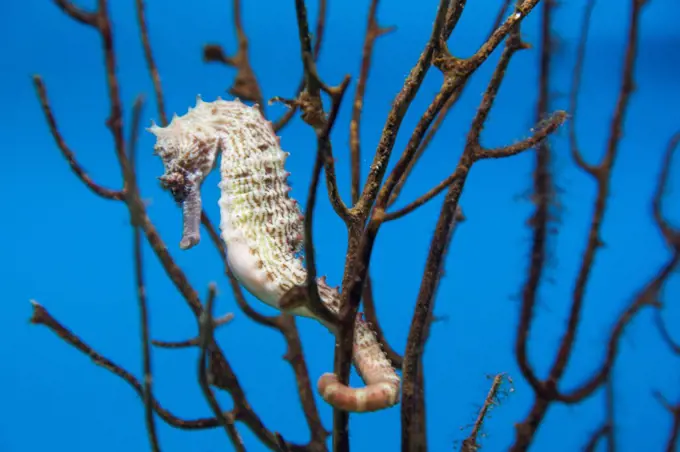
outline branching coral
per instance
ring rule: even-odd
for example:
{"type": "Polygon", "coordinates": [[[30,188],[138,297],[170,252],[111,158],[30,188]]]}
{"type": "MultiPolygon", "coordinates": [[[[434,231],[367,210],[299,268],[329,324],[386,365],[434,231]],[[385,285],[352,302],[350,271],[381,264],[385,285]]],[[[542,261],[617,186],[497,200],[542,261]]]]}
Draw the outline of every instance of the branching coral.
{"type": "MultiPolygon", "coordinates": [[[[103,187],[89,176],[60,132],[41,76],[33,79],[40,103],[54,140],[77,177],[100,198],[124,202],[130,214],[140,318],[144,377],[143,382],[83,341],[35,301],[31,322],[43,325],[98,364],[126,381],[144,401],[151,450],[161,450],[154,413],[171,426],[190,430],[222,428],[236,450],[247,450],[238,427],[243,423],[269,450],[326,451],[329,434],[319,417],[295,316],[310,317],[323,323],[336,337],[333,373],[322,375],[317,389],[333,407],[332,446],[334,451],[349,451],[349,413],[389,408],[400,401],[402,450],[427,451],[423,356],[434,314],[435,300],[449,247],[459,222],[464,218],[459,202],[469,176],[478,161],[509,158],[524,152],[534,152],[532,239],[529,267],[523,289],[514,352],[523,378],[534,393],[534,402],[525,419],[517,424],[512,451],[528,450],[551,404],[578,404],[603,386],[612,387],[612,368],[625,327],[644,307],[659,307],[658,294],[680,260],[679,234],[661,214],[661,200],[676,139],[670,145],[654,201],[654,218],[672,256],[634,296],[614,324],[600,370],[570,392],[559,387],[574,349],[589,278],[602,242],[601,235],[610,182],[632,89],[644,0],[631,0],[625,60],[618,100],[612,116],[605,156],[599,164],[588,163],[578,147],[574,123],[589,15],[594,2],[588,1],[569,110],[551,112],[549,99],[552,46],[551,22],[555,9],[554,0],[503,1],[487,39],[467,58],[456,57],[447,47],[465,10],[466,0],[439,0],[430,37],[390,107],[363,186],[360,179],[362,157],[367,151],[360,141],[362,110],[376,40],[393,28],[378,25],[378,0],[370,1],[365,40],[350,122],[351,201],[345,202],[337,185],[331,133],[350,80],[348,75],[336,87],[325,83],[316,66],[323,38],[327,1],[321,0],[313,41],[304,0],[294,0],[304,78],[292,98],[272,97],[290,107],[286,114],[273,121],[265,117],[264,92],[249,61],[248,40],[241,19],[241,1],[233,0],[238,51],[230,57],[218,44],[207,44],[202,51],[205,62],[219,62],[238,69],[229,93],[255,105],[250,107],[238,101],[199,101],[190,112],[167,123],[163,91],[148,34],[143,0],[135,0],[146,64],[154,86],[159,125],[149,128],[157,138],[155,150],[166,167],[161,182],[183,209],[184,229],[180,247],[186,250],[198,244],[202,227],[219,253],[236,302],[244,314],[261,325],[281,331],[287,345],[286,360],[291,364],[310,437],[308,444],[294,444],[260,419],[223,350],[213,337],[214,329],[231,321],[233,314],[212,318],[216,287],[211,284],[204,304],[148,216],[138,190],[135,152],[142,99],[136,101],[132,126],[125,129],[108,1],[98,0],[95,12],[86,11],[67,0],[54,0],[55,5],[74,20],[91,28],[101,37],[110,107],[106,123],[112,135],[123,180],[122,188],[103,187]],[[554,190],[548,137],[569,120],[571,156],[578,167],[591,176],[597,188],[590,228],[569,311],[569,320],[548,376],[540,378],[528,358],[527,348],[547,255],[546,247],[554,190]],[[403,356],[389,344],[379,324],[369,270],[376,241],[383,224],[406,216],[445,191],[425,265],[403,356]],[[489,148],[482,145],[482,133],[515,54],[530,47],[521,37],[521,22],[542,4],[540,60],[536,124],[530,136],[506,146],[489,148]],[[478,70],[496,49],[501,53],[470,125],[459,161],[448,177],[401,209],[393,208],[412,172],[478,70]],[[151,345],[169,348],[198,347],[197,379],[214,417],[184,420],[162,407],[153,393],[151,345]],[[175,342],[150,339],[141,246],[144,238],[196,318],[198,337],[175,342]],[[338,290],[317,276],[312,223],[322,171],[331,207],[347,227],[348,239],[342,283],[338,290]],[[297,113],[316,133],[316,152],[305,212],[288,196],[285,156],[277,135],[297,113]],[[391,167],[398,132],[426,76],[435,67],[442,76],[441,86],[410,134],[406,145],[391,167]],[[201,183],[217,163],[221,152],[220,235],[202,206],[201,183]],[[263,316],[247,303],[242,286],[262,301],[283,311],[275,317],[263,316]],[[359,390],[348,387],[352,359],[367,385],[359,390]],[[233,399],[233,409],[224,412],[213,391],[226,390],[233,399]],[[328,112],[324,107],[324,95],[332,100],[328,112]]],[[[463,449],[477,450],[479,430],[496,398],[503,374],[497,375],[463,449]]],[[[593,448],[602,437],[615,438],[612,393],[608,393],[609,418],[588,442],[593,448]]],[[[669,451],[678,437],[680,409],[659,396],[674,418],[669,451]]],[[[661,318],[659,323],[669,344],[675,345],[661,318]]]]}

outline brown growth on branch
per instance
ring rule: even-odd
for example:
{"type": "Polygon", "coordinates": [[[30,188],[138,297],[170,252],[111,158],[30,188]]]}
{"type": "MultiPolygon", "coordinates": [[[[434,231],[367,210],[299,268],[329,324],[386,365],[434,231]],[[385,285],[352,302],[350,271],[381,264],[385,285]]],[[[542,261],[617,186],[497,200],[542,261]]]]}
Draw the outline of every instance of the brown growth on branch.
{"type": "MultiPolygon", "coordinates": [[[[516,425],[512,451],[525,451],[531,446],[551,404],[580,404],[601,388],[606,387],[607,418],[585,445],[593,450],[603,438],[614,444],[615,430],[612,368],[618,353],[619,342],[629,322],[645,307],[657,308],[659,332],[677,355],[680,347],[661,316],[659,293],[680,260],[680,232],[665,219],[661,206],[670,170],[671,154],[680,141],[680,133],[670,140],[652,205],[654,220],[672,254],[656,275],[634,294],[613,327],[600,368],[590,378],[568,391],[560,385],[573,353],[590,277],[603,241],[601,233],[625,119],[633,90],[644,0],[628,0],[631,6],[619,96],[609,124],[609,138],[600,163],[587,162],[581,151],[576,134],[577,103],[593,0],[586,4],[568,111],[551,111],[550,103],[554,0],[502,1],[488,36],[469,57],[454,56],[447,45],[463,16],[466,0],[440,0],[433,16],[433,29],[385,118],[377,147],[369,153],[361,143],[362,112],[377,40],[395,28],[378,25],[378,0],[370,0],[364,43],[352,105],[349,131],[350,195],[345,201],[337,185],[333,145],[331,134],[352,77],[346,75],[335,87],[327,84],[317,65],[326,23],[327,0],[320,0],[313,44],[304,0],[294,0],[303,79],[291,99],[276,94],[270,100],[284,103],[290,109],[273,124],[278,132],[297,114],[316,132],[316,151],[304,221],[307,282],[287,293],[284,308],[305,303],[316,316],[339,328],[334,349],[334,375],[341,384],[348,385],[352,360],[355,319],[363,299],[364,312],[394,367],[402,370],[400,418],[402,450],[412,452],[428,450],[424,385],[427,378],[423,357],[434,315],[436,296],[457,226],[465,218],[459,203],[469,175],[479,160],[501,160],[526,152],[533,152],[534,171],[532,180],[535,208],[529,222],[532,232],[529,266],[523,288],[514,348],[518,367],[534,397],[530,412],[516,425]],[[549,137],[567,121],[570,152],[576,166],[589,175],[597,190],[580,268],[574,284],[567,325],[547,377],[538,377],[528,357],[528,342],[546,262],[546,248],[554,191],[549,137]],[[411,320],[402,324],[409,329],[406,347],[400,352],[390,345],[380,326],[369,269],[374,246],[383,224],[401,219],[443,192],[444,196],[429,247],[411,320]],[[483,131],[508,71],[515,70],[514,55],[531,47],[521,36],[521,24],[540,5],[539,77],[535,121],[530,137],[493,149],[482,145],[483,131]],[[479,69],[497,48],[500,54],[469,127],[464,146],[448,177],[403,207],[394,207],[416,166],[479,69]],[[337,317],[324,306],[318,294],[313,218],[322,171],[331,207],[346,226],[348,237],[342,285],[342,306],[337,317]],[[441,85],[412,130],[401,131],[405,118],[429,71],[440,71],[441,85]],[[409,138],[388,172],[399,132],[409,138]],[[369,155],[371,162],[362,185],[361,155],[369,155]],[[323,97],[331,99],[329,111],[324,110],[323,97]]],[[[122,178],[122,189],[103,187],[89,176],[60,132],[42,77],[34,75],[33,82],[44,115],[56,145],[74,173],[88,189],[104,199],[123,202],[129,211],[133,237],[133,258],[140,316],[144,382],[95,350],[56,319],[41,305],[34,301],[31,323],[45,326],[71,346],[128,383],[143,401],[150,448],[160,452],[155,415],[172,427],[190,430],[221,428],[235,450],[246,450],[239,428],[244,424],[265,447],[278,451],[326,451],[329,434],[334,452],[350,451],[349,412],[334,408],[332,434],[321,422],[295,318],[287,313],[267,317],[249,305],[227,262],[225,245],[205,210],[200,219],[219,255],[239,310],[257,324],[280,331],[287,347],[284,359],[291,365],[310,438],[307,444],[294,444],[263,422],[249,402],[237,375],[214,337],[214,330],[239,317],[232,312],[213,318],[216,286],[210,285],[205,303],[177,264],[146,211],[139,192],[135,153],[142,97],[134,104],[131,126],[125,129],[108,0],[98,0],[96,11],[87,11],[66,0],[53,1],[72,20],[88,26],[101,39],[110,107],[106,124],[112,136],[122,178]],[[171,349],[194,347],[199,351],[196,379],[213,414],[210,418],[185,420],[163,408],[153,394],[152,346],[171,349]],[[185,300],[197,322],[197,335],[192,338],[151,339],[142,254],[142,239],[146,239],[172,283],[185,300]],[[233,409],[225,411],[220,406],[214,390],[227,391],[233,400],[233,409]]],[[[241,0],[232,0],[234,29],[239,47],[230,57],[218,43],[203,46],[203,61],[222,63],[237,70],[228,92],[244,101],[255,102],[265,114],[264,91],[249,60],[249,41],[241,17],[241,0]]],[[[135,7],[148,73],[152,79],[160,124],[168,124],[162,87],[149,36],[143,0],[136,0],[135,7]]],[[[505,372],[497,373],[462,451],[478,450],[480,430],[496,400],[505,372]]],[[[667,450],[672,450],[680,432],[680,406],[656,395],[674,419],[667,450]]]]}

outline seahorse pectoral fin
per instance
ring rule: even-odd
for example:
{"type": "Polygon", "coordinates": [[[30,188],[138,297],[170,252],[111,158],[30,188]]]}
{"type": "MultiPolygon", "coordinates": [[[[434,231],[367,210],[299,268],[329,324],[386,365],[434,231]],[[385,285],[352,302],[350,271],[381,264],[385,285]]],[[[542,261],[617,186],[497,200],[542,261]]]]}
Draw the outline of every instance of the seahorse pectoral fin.
{"type": "Polygon", "coordinates": [[[200,193],[200,187],[196,184],[189,187],[187,191],[186,197],[182,203],[183,217],[183,235],[179,245],[181,249],[186,250],[191,248],[199,243],[200,239],[200,231],[202,204],[200,193]]]}

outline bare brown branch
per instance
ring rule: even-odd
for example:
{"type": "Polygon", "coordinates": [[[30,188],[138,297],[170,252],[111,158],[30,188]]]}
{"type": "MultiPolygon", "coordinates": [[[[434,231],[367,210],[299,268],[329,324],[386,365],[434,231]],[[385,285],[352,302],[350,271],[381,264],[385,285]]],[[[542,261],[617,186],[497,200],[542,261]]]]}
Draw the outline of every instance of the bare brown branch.
{"type": "MultiPolygon", "coordinates": [[[[199,336],[186,340],[180,341],[171,341],[151,340],[151,344],[158,347],[163,348],[173,349],[194,347],[195,346],[199,346],[199,336]]],[[[227,324],[231,322],[234,317],[234,313],[227,313],[219,317],[213,319],[213,327],[214,329],[227,324]]]]}
{"type": "Polygon", "coordinates": [[[680,402],[673,405],[659,392],[655,392],[655,396],[661,404],[672,416],[672,424],[670,433],[664,450],[667,452],[676,452],[680,436],[680,402]]]}
{"type": "MultiPolygon", "coordinates": [[[[313,61],[316,62],[319,56],[323,39],[325,28],[325,24],[327,12],[327,0],[319,0],[318,15],[314,35],[314,45],[312,51],[313,61]]],[[[287,125],[297,111],[297,105],[289,105],[289,110],[273,123],[274,131],[278,132],[287,125]]],[[[295,97],[299,97],[305,87],[305,77],[304,74],[296,92],[295,97]]]]}
{"type": "MultiPolygon", "coordinates": [[[[528,366],[526,355],[526,344],[538,282],[539,271],[543,264],[532,265],[529,281],[525,287],[521,318],[517,339],[518,361],[526,378],[530,381],[536,393],[536,399],[529,415],[516,426],[516,439],[511,451],[525,450],[532,440],[551,402],[557,400],[566,403],[576,403],[585,399],[608,380],[618,349],[618,342],[628,324],[638,311],[647,306],[657,305],[656,296],[669,275],[677,265],[680,255],[676,249],[675,253],[659,272],[632,301],[616,321],[608,343],[606,357],[600,369],[589,379],[567,394],[559,393],[557,385],[567,366],[575,339],[586,287],[597,250],[602,244],[599,231],[604,217],[611,175],[621,136],[623,122],[633,88],[633,76],[637,51],[640,18],[644,1],[633,0],[626,44],[625,59],[622,74],[622,84],[611,121],[609,137],[604,157],[597,166],[584,165],[579,159],[572,136],[572,155],[576,154],[575,163],[594,177],[598,188],[585,251],[575,285],[567,328],[563,337],[548,378],[545,382],[539,382],[528,366]]],[[[592,3],[586,6],[577,65],[582,65],[585,37],[592,3]]],[[[534,248],[542,248],[545,235],[534,235],[534,248]]],[[[579,85],[577,80],[572,86],[572,103],[579,85]]],[[[546,223],[545,215],[542,224],[546,223]]]]}
{"type": "Polygon", "coordinates": [[[140,35],[142,43],[148,71],[152,79],[156,100],[157,109],[161,124],[164,126],[168,124],[162,87],[159,74],[150,43],[148,27],[146,19],[144,0],[136,0],[136,11],[137,19],[140,29],[140,35]]]}
{"type": "Polygon", "coordinates": [[[160,452],[153,411],[152,376],[152,361],[149,340],[149,318],[143,270],[142,240],[139,225],[141,216],[138,206],[143,204],[137,185],[137,180],[135,164],[136,160],[136,148],[140,125],[140,118],[143,107],[143,97],[139,96],[136,100],[133,109],[133,116],[130,137],[128,141],[128,161],[124,169],[125,179],[129,183],[126,192],[126,202],[129,206],[130,218],[133,231],[133,250],[138,302],[140,311],[140,317],[144,380],[144,390],[145,418],[152,452],[160,452]]]}
{"type": "Polygon", "coordinates": [[[383,128],[380,141],[373,160],[361,197],[352,210],[365,217],[374,202],[380,188],[380,183],[386,170],[388,161],[395,143],[397,134],[406,112],[420,87],[427,73],[440,44],[440,36],[449,6],[449,0],[440,0],[431,35],[418,61],[410,73],[402,89],[393,102],[386,122],[383,128]]]}
{"type": "Polygon", "coordinates": [[[587,49],[588,35],[592,13],[595,5],[595,0],[589,0],[584,8],[575,66],[574,66],[572,83],[569,102],[570,103],[569,110],[573,118],[569,126],[569,135],[570,151],[573,159],[577,165],[586,172],[592,175],[596,175],[596,168],[585,161],[579,148],[576,129],[576,116],[580,89],[586,50],[587,49]]]}
{"type": "MultiPolygon", "coordinates": [[[[533,231],[529,269],[522,291],[522,300],[515,344],[515,353],[518,365],[523,376],[535,391],[540,391],[542,387],[528,359],[527,346],[538,289],[543,279],[547,254],[547,240],[549,229],[551,203],[554,195],[553,177],[550,166],[551,160],[551,150],[547,141],[543,141],[536,149],[535,158],[535,168],[533,176],[533,199],[537,207],[528,222],[533,231]]],[[[543,3],[541,22],[539,75],[538,97],[536,105],[536,120],[542,120],[548,112],[549,107],[550,71],[553,55],[552,40],[553,42],[552,21],[554,4],[551,0],[543,3]]],[[[540,410],[542,405],[536,405],[537,410],[534,415],[542,417],[540,410]]]]}
{"type": "Polygon", "coordinates": [[[462,442],[461,452],[474,452],[481,448],[481,447],[478,443],[481,430],[490,410],[499,403],[499,393],[504,379],[507,379],[511,382],[505,374],[499,373],[493,377],[492,384],[482,406],[474,423],[471,431],[467,438],[462,442]]]}
{"type": "Polygon", "coordinates": [[[433,188],[423,195],[407,205],[395,211],[385,213],[383,220],[385,222],[391,221],[402,217],[410,213],[426,203],[438,195],[451,185],[460,175],[454,171],[454,172],[433,188]]]}
{"type": "MultiPolygon", "coordinates": [[[[393,190],[387,203],[387,207],[391,207],[395,203],[411,173],[425,151],[429,146],[450,111],[461,97],[471,78],[466,78],[459,87],[453,92],[444,105],[419,146],[415,154],[407,166],[393,190]]],[[[464,0],[457,0],[452,3],[447,16],[447,21],[442,39],[446,41],[455,28],[462,14],[466,1],[464,0]]],[[[489,33],[489,38],[493,33],[501,24],[504,16],[510,4],[510,0],[505,0],[501,6],[489,33]]],[[[442,186],[441,190],[447,187],[442,186]]]]}
{"type": "MultiPolygon", "coordinates": [[[[465,84],[450,96],[444,105],[426,134],[410,162],[406,167],[403,173],[396,184],[391,194],[386,207],[391,207],[397,200],[412,171],[424,153],[427,149],[446,118],[448,113],[455,105],[460,98],[464,88],[465,84]]],[[[438,193],[442,191],[448,185],[444,185],[438,193]]]]}
{"type": "Polygon", "coordinates": [[[34,86],[41,105],[42,110],[56,144],[69,164],[72,170],[76,175],[89,189],[102,198],[116,200],[122,200],[125,193],[121,190],[113,190],[102,186],[94,182],[78,162],[73,152],[66,143],[58,128],[58,126],[48,99],[46,88],[42,79],[39,75],[34,75],[33,80],[34,86]]]}
{"type": "Polygon", "coordinates": [[[361,117],[367,81],[372,63],[373,49],[375,42],[377,38],[394,30],[396,27],[390,27],[384,28],[379,26],[377,20],[377,11],[379,0],[371,0],[368,16],[368,20],[364,44],[360,71],[356,88],[354,101],[352,107],[352,115],[350,125],[350,144],[351,166],[351,193],[352,205],[356,204],[359,198],[360,190],[360,173],[361,163],[360,140],[360,127],[361,117]]]}
{"type": "Polygon", "coordinates": [[[202,312],[199,318],[199,343],[200,351],[198,363],[198,378],[200,386],[208,403],[220,425],[222,425],[225,431],[236,451],[241,452],[245,452],[245,448],[242,439],[235,426],[233,415],[229,414],[225,416],[210,386],[212,380],[212,376],[208,374],[207,363],[208,348],[214,345],[214,340],[213,331],[214,327],[212,314],[214,301],[216,297],[216,285],[212,282],[210,285],[205,308],[202,312]]]}
{"type": "Polygon", "coordinates": [[[94,27],[97,27],[97,21],[98,17],[96,12],[89,12],[82,9],[76,6],[69,0],[54,0],[54,2],[62,11],[68,15],[73,19],[78,22],[82,24],[94,27]]]}
{"type": "Polygon", "coordinates": [[[256,76],[249,61],[248,48],[248,39],[243,27],[241,19],[241,0],[232,0],[233,4],[233,18],[238,44],[238,49],[233,56],[227,56],[222,47],[218,44],[208,44],[204,45],[203,58],[205,62],[218,62],[236,68],[237,72],[233,82],[228,91],[228,93],[240,99],[256,103],[260,110],[264,115],[264,102],[262,92],[256,76]]]}
{"type": "MultiPolygon", "coordinates": [[[[82,340],[59,322],[41,305],[35,301],[31,301],[33,310],[30,322],[35,325],[42,325],[46,327],[68,344],[87,356],[97,365],[109,371],[115,375],[121,378],[133,388],[140,398],[144,399],[144,387],[133,375],[109,359],[98,353],[82,340]]],[[[193,420],[185,420],[176,416],[164,408],[154,399],[153,404],[154,409],[163,420],[170,425],[181,429],[194,430],[212,428],[216,427],[218,422],[213,418],[204,418],[193,420]]]]}
{"type": "Polygon", "coordinates": [[[664,156],[661,172],[659,176],[652,204],[652,210],[655,221],[667,243],[672,244],[676,239],[677,232],[671,227],[668,221],[664,218],[662,205],[665,191],[666,191],[670,175],[671,167],[673,156],[680,144],[680,131],[672,136],[668,143],[664,156]]]}
{"type": "Polygon", "coordinates": [[[604,219],[610,186],[610,179],[619,147],[623,124],[628,107],[634,84],[633,78],[638,47],[640,18],[643,2],[639,0],[634,0],[631,13],[621,87],[610,127],[610,132],[605,155],[596,168],[596,178],[598,189],[586,247],[575,285],[572,304],[567,325],[567,330],[563,337],[554,363],[550,373],[550,379],[559,380],[567,366],[576,337],[578,325],[588,282],[594,263],[597,251],[603,244],[600,231],[604,219]]]}

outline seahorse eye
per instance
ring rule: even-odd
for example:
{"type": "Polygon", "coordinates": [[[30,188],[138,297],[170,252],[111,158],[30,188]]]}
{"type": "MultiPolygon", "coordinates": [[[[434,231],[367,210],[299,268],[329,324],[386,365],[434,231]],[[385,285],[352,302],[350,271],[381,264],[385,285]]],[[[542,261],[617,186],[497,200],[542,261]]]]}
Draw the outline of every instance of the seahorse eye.
{"type": "Polygon", "coordinates": [[[177,203],[182,203],[186,198],[188,191],[188,185],[189,183],[181,173],[177,172],[173,172],[164,175],[159,178],[162,187],[169,190],[177,203]]]}

